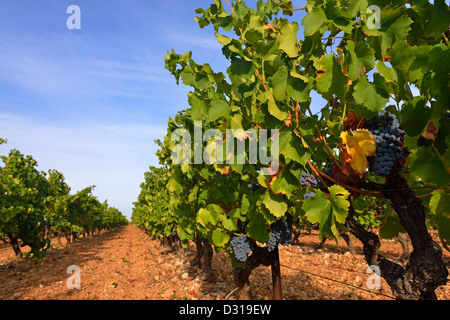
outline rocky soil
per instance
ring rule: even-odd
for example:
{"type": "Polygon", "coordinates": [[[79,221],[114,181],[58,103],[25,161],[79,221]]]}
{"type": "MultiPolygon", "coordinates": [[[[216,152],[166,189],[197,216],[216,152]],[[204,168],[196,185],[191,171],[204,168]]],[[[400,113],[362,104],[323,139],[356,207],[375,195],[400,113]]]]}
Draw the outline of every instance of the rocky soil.
{"type": "MultiPolygon", "coordinates": [[[[234,286],[231,263],[224,252],[214,255],[213,266],[218,281],[208,284],[204,272],[197,267],[191,267],[189,262],[195,256],[195,248],[193,244],[187,249],[174,253],[135,226],[131,225],[72,243],[59,246],[55,244],[44,259],[40,262],[27,259],[15,262],[12,249],[5,244],[0,244],[0,300],[168,300],[172,299],[211,300],[236,299],[233,294],[234,286]],[[67,273],[67,267],[75,265],[80,268],[81,289],[69,290],[66,283],[71,275],[67,273]]],[[[287,247],[280,247],[280,256],[284,299],[290,300],[332,300],[363,299],[367,300],[392,299],[392,295],[387,284],[381,278],[381,289],[369,289],[366,284],[371,274],[366,273],[367,265],[363,258],[361,245],[355,240],[356,254],[351,255],[343,239],[339,241],[339,246],[333,241],[328,241],[322,249],[318,249],[319,242],[317,234],[313,231],[311,235],[301,234],[298,244],[287,247]]],[[[253,271],[250,279],[255,299],[272,299],[270,268],[260,267],[253,271]]],[[[393,240],[382,240],[382,251],[388,258],[397,259],[401,253],[401,245],[393,240]]],[[[450,283],[437,290],[438,299],[450,300],[450,283]]],[[[450,252],[444,251],[444,262],[450,267],[450,252]]]]}

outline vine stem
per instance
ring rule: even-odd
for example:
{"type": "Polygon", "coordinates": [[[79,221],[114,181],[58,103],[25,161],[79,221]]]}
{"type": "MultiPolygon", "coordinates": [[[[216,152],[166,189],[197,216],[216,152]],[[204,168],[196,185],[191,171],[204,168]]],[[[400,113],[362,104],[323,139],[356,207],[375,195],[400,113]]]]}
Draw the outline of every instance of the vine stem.
{"type": "MultiPolygon", "coordinates": [[[[260,74],[256,68],[255,71],[255,72],[259,78],[262,83],[264,87],[265,91],[267,91],[267,88],[265,82],[263,78],[260,74]]],[[[249,54],[251,54],[250,51],[249,54]]]]}
{"type": "Polygon", "coordinates": [[[312,170],[320,180],[323,185],[327,188],[328,188],[328,186],[322,178],[319,172],[320,171],[316,169],[312,164],[310,160],[308,160],[308,163],[312,170]]]}
{"type": "Polygon", "coordinates": [[[330,156],[333,161],[338,168],[342,171],[342,167],[332,153],[329,147],[323,137],[317,125],[315,125],[316,130],[319,136],[320,141],[321,141],[325,148],[327,152],[330,156]]]}
{"type": "Polygon", "coordinates": [[[446,45],[448,46],[449,39],[448,41],[448,39],[445,35],[445,33],[442,33],[442,36],[444,40],[446,45]]]}
{"type": "Polygon", "coordinates": [[[429,197],[434,195],[431,193],[429,194],[417,196],[416,197],[420,199],[420,198],[424,198],[429,197]]]}
{"type": "Polygon", "coordinates": [[[230,0],[225,0],[225,1],[228,5],[232,13],[233,18],[234,20],[234,10],[231,5],[229,1],[230,0]]]}
{"type": "MultiPolygon", "coordinates": [[[[315,125],[316,130],[319,136],[320,141],[321,141],[325,148],[327,152],[336,166],[343,172],[342,166],[341,165],[334,156],[331,151],[319,129],[317,125],[315,125]]],[[[313,117],[310,107],[308,105],[308,110],[310,114],[311,117],[313,117]]],[[[354,183],[355,183],[355,181],[352,177],[348,176],[349,179],[354,183]]]]}
{"type": "Polygon", "coordinates": [[[337,180],[332,177],[329,176],[321,171],[318,173],[323,176],[325,178],[353,192],[364,195],[380,198],[384,198],[384,195],[381,193],[373,193],[367,192],[362,190],[348,185],[342,182],[337,181],[337,180]]]}
{"type": "Polygon", "coordinates": [[[249,122],[256,127],[261,130],[263,130],[263,128],[259,125],[253,122],[249,122]]]}

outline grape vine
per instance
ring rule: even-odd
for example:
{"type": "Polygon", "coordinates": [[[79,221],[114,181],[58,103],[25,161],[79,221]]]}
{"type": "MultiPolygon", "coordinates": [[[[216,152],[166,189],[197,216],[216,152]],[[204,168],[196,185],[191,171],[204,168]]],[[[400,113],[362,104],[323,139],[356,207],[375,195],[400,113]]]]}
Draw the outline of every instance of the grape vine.
{"type": "MultiPolygon", "coordinates": [[[[236,268],[235,279],[240,291],[247,287],[249,274],[258,265],[271,265],[274,271],[274,297],[280,298],[278,244],[289,244],[292,237],[291,220],[319,224],[319,237],[338,238],[338,229],[345,228],[363,242],[367,263],[379,265],[397,298],[433,298],[434,290],[445,281],[448,274],[439,251],[428,233],[425,221],[435,225],[444,248],[450,240],[448,212],[441,208],[449,205],[449,138],[448,100],[449,67],[441,62],[449,59],[448,35],[449,11],[444,1],[424,2],[395,1],[378,3],[383,20],[380,29],[373,29],[368,19],[367,6],[373,3],[334,0],[308,1],[302,19],[295,21],[302,10],[296,10],[291,0],[258,1],[256,8],[249,8],[244,1],[217,1],[208,8],[196,10],[196,20],[202,29],[212,24],[223,54],[229,63],[226,74],[214,72],[209,64],[200,64],[194,61],[192,52],[178,54],[171,50],[165,58],[165,66],[178,82],[192,88],[187,97],[190,107],[169,120],[167,132],[157,154],[166,171],[160,185],[168,197],[167,210],[161,210],[156,197],[143,198],[135,213],[139,218],[158,212],[152,219],[167,218],[166,225],[175,225],[184,245],[199,235],[213,245],[216,252],[226,250],[236,268]],[[375,207],[373,199],[388,201],[405,231],[410,235],[416,253],[405,269],[381,256],[378,235],[369,232],[357,221],[371,222],[374,209],[366,210],[365,205],[369,203],[375,207]],[[254,140],[265,147],[279,141],[278,171],[258,161],[250,163],[251,153],[250,142],[254,140]],[[180,148],[185,132],[194,137],[197,123],[202,125],[202,132],[214,132],[213,136],[180,148]],[[171,156],[173,150],[188,155],[210,154],[202,162],[175,163],[171,156]],[[318,114],[311,113],[313,91],[327,101],[318,114]],[[410,185],[436,186],[431,194],[416,194],[410,185]],[[411,284],[408,279],[415,279],[424,267],[432,279],[411,284]],[[237,161],[239,156],[231,152],[243,146],[245,163],[237,161]],[[263,129],[278,129],[276,134],[251,136],[263,129]],[[224,149],[225,141],[233,141],[232,148],[224,149]],[[433,263],[423,264],[424,257],[432,257],[433,263]],[[303,27],[302,38],[298,38],[300,20],[303,27]],[[418,94],[413,97],[410,86],[418,88],[418,94]],[[253,243],[266,244],[252,249],[253,243]],[[260,173],[269,168],[270,176],[260,173]],[[388,105],[390,97],[396,105],[388,105]],[[217,162],[210,162],[213,153],[217,162]]],[[[393,224],[386,214],[383,226],[387,231],[393,224]]]]}
{"type": "Polygon", "coordinates": [[[376,156],[369,160],[373,162],[372,167],[373,170],[376,175],[384,177],[390,174],[395,162],[405,160],[409,154],[407,147],[403,147],[403,143],[405,132],[399,128],[399,123],[395,115],[388,112],[380,112],[378,117],[373,118],[368,121],[367,125],[370,132],[374,137],[376,145],[376,156]]]}

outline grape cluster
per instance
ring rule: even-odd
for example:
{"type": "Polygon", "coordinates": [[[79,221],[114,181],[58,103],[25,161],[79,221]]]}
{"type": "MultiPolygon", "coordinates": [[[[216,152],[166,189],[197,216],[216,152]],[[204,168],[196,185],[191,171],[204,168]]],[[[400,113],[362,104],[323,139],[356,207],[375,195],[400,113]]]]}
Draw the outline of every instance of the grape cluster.
{"type": "Polygon", "coordinates": [[[244,234],[240,236],[235,236],[231,241],[231,245],[233,249],[234,256],[237,261],[244,262],[247,260],[248,256],[252,250],[252,245],[250,239],[244,234]]]}
{"type": "MultiPolygon", "coordinates": [[[[322,172],[331,177],[333,177],[333,167],[336,165],[334,164],[336,163],[332,162],[331,163],[328,167],[323,169],[322,172]]],[[[317,184],[317,188],[323,190],[321,191],[325,191],[325,187],[321,181],[319,180],[317,184]]],[[[327,185],[329,187],[333,185],[334,185],[334,183],[323,177],[322,178],[327,185]]]]}
{"type": "Polygon", "coordinates": [[[286,219],[277,220],[270,228],[270,236],[269,241],[266,245],[269,252],[273,251],[277,246],[279,244],[286,246],[290,245],[293,239],[292,234],[292,217],[288,214],[286,219]]]}
{"type": "Polygon", "coordinates": [[[302,173],[302,176],[300,177],[300,181],[302,185],[302,186],[306,187],[311,186],[315,187],[317,186],[317,182],[316,178],[312,175],[308,173],[302,173]]]}
{"type": "Polygon", "coordinates": [[[395,115],[388,112],[380,111],[378,117],[374,117],[367,122],[368,131],[374,136],[376,147],[376,157],[367,157],[375,174],[381,176],[386,176],[390,174],[395,162],[403,160],[410,154],[407,148],[403,147],[403,140],[405,133],[404,131],[400,129],[399,123],[395,115]]]}
{"type": "Polygon", "coordinates": [[[279,232],[275,230],[271,230],[270,232],[270,236],[269,241],[266,245],[266,248],[267,246],[269,252],[273,251],[276,247],[280,241],[281,236],[281,232],[279,232]]]}
{"type": "Polygon", "coordinates": [[[315,196],[315,192],[311,192],[309,193],[305,193],[303,196],[304,200],[306,200],[311,197],[314,197],[315,196]]]}
{"type": "Polygon", "coordinates": [[[248,184],[248,190],[257,191],[259,189],[259,185],[257,184],[248,184]]]}

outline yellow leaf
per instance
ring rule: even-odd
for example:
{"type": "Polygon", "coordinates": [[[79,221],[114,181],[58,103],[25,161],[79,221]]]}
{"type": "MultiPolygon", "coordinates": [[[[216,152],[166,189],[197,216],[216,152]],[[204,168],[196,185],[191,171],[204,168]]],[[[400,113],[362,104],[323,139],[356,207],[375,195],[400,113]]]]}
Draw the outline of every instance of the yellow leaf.
{"type": "Polygon", "coordinates": [[[376,148],[374,138],[371,134],[367,129],[361,129],[361,130],[346,132],[342,132],[340,136],[345,146],[348,156],[346,160],[354,171],[361,176],[365,173],[366,168],[368,167],[368,163],[366,157],[367,156],[375,155],[376,148]]]}

